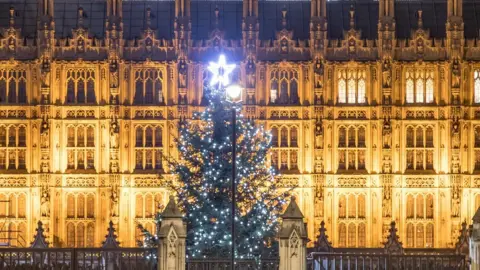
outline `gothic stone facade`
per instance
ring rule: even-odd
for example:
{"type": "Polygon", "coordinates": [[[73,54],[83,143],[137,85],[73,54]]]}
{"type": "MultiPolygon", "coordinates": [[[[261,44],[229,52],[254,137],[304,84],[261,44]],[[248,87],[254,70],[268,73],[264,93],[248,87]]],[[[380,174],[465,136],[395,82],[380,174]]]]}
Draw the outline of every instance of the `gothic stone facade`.
{"type": "Polygon", "coordinates": [[[480,46],[474,12],[480,4],[465,0],[403,2],[390,0],[351,2],[318,0],[281,2],[248,0],[221,2],[181,0],[148,2],[111,0],[101,1],[29,0],[24,3],[0,3],[0,22],[2,26],[0,44],[0,223],[2,238],[12,238],[11,245],[28,246],[38,219],[45,224],[49,241],[55,246],[99,246],[110,221],[116,225],[122,246],[133,246],[141,237],[136,228],[138,222],[153,230],[152,215],[166,205],[168,193],[157,173],[168,173],[162,157],[177,155],[174,140],[179,119],[188,119],[205,104],[203,84],[210,78],[205,65],[222,53],[240,65],[234,79],[244,86],[244,114],[272,130],[274,145],[270,162],[282,172],[282,186],[294,186],[298,204],[306,217],[309,239],[315,239],[321,220],[325,223],[334,246],[359,247],[379,247],[390,222],[397,221],[400,238],[406,247],[451,247],[462,221],[471,219],[480,201],[480,46]]]}

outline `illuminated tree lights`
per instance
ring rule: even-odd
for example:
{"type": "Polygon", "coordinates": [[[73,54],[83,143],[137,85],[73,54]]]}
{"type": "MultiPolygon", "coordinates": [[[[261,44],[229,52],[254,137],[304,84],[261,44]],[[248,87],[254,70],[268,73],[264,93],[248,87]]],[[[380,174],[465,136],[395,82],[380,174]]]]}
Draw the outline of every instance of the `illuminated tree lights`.
{"type": "MultiPolygon", "coordinates": [[[[209,104],[203,112],[194,115],[194,119],[200,121],[180,122],[180,133],[177,143],[179,160],[170,161],[170,168],[175,180],[168,181],[169,187],[176,191],[178,203],[184,212],[188,230],[187,241],[187,255],[196,258],[229,256],[231,247],[231,181],[232,169],[231,112],[233,107],[237,115],[236,130],[237,134],[236,147],[236,198],[237,204],[235,216],[235,246],[237,258],[253,258],[264,254],[273,241],[278,226],[279,216],[286,202],[287,193],[277,188],[279,179],[275,177],[274,169],[268,165],[266,160],[270,147],[271,135],[260,125],[256,126],[241,115],[241,104],[233,104],[226,101],[224,92],[228,82],[228,73],[233,70],[234,65],[227,65],[224,57],[220,56],[219,64],[211,65],[211,71],[221,69],[209,94],[209,104]]],[[[143,230],[145,234],[144,247],[152,247],[157,245],[157,236],[143,230]]],[[[161,223],[161,215],[156,215],[156,221],[161,223]]]]}

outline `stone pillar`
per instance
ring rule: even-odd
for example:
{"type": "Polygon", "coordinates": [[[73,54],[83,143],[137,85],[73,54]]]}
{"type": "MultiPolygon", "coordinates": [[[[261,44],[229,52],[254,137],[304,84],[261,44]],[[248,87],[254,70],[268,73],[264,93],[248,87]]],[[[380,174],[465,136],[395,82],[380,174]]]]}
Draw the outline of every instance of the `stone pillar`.
{"type": "Polygon", "coordinates": [[[294,196],[282,217],[283,221],[278,234],[279,242],[279,251],[280,261],[279,270],[303,270],[307,269],[306,260],[306,245],[308,241],[306,227],[303,221],[303,215],[296,202],[294,196]]]}
{"type": "Polygon", "coordinates": [[[183,220],[183,215],[178,208],[172,195],[169,200],[169,201],[162,215],[162,221],[158,233],[159,240],[158,249],[158,270],[185,270],[186,246],[186,234],[187,232],[186,225],[183,220]]]}
{"type": "Polygon", "coordinates": [[[473,221],[469,242],[470,266],[470,270],[480,270],[480,208],[479,208],[472,219],[473,221]]]}

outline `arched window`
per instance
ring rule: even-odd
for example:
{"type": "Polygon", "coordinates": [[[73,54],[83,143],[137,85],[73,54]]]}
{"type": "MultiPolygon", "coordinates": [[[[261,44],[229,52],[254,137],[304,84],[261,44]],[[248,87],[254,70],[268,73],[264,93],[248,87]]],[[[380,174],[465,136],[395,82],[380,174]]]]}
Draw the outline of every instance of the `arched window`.
{"type": "MultiPolygon", "coordinates": [[[[475,127],[474,136],[475,134],[474,139],[474,147],[476,148],[480,148],[480,126],[476,126],[478,127],[475,127]]],[[[0,132],[0,137],[1,135],[1,130],[0,132]]],[[[1,140],[0,143],[1,145],[1,140]]]]}
{"type": "Polygon", "coordinates": [[[434,246],[434,225],[430,223],[426,225],[426,247],[429,248],[433,248],[434,246]]]}
{"type": "Polygon", "coordinates": [[[414,85],[412,77],[410,72],[407,72],[406,89],[406,102],[409,103],[414,103],[414,85]]]}
{"type": "Polygon", "coordinates": [[[161,147],[163,146],[162,135],[162,129],[161,127],[157,127],[155,130],[155,146],[157,147],[161,147]]]}
{"type": "Polygon", "coordinates": [[[338,246],[341,247],[345,247],[347,246],[346,235],[346,225],[344,223],[340,223],[339,226],[339,241],[338,246]]]}
{"type": "Polygon", "coordinates": [[[0,70],[0,103],[19,104],[23,104],[27,102],[27,98],[26,75],[26,71],[22,70],[9,70],[11,71],[0,70]]]}
{"type": "Polygon", "coordinates": [[[429,194],[428,196],[427,194],[426,207],[426,218],[428,218],[432,219],[434,216],[434,202],[433,195],[429,194]]]}
{"type": "Polygon", "coordinates": [[[345,127],[340,127],[339,132],[339,142],[338,146],[341,147],[345,147],[346,145],[346,131],[345,127]]]}
{"type": "Polygon", "coordinates": [[[365,129],[364,127],[360,127],[358,130],[358,147],[365,147],[365,129]]]}
{"type": "MultiPolygon", "coordinates": [[[[8,216],[13,218],[16,217],[16,197],[13,193],[11,194],[10,194],[8,202],[9,210],[8,216]]],[[[0,203],[4,203],[5,202],[0,202],[0,203]]]]}
{"type": "Polygon", "coordinates": [[[416,147],[422,147],[424,146],[423,141],[424,141],[423,138],[423,129],[421,127],[417,127],[416,132],[416,147]]]}
{"type": "Polygon", "coordinates": [[[348,217],[351,218],[355,218],[356,216],[356,200],[355,195],[351,194],[348,197],[348,217]]]}
{"type": "Polygon", "coordinates": [[[80,218],[84,218],[85,216],[85,196],[83,194],[79,194],[77,197],[77,217],[80,218]]]}
{"type": "Polygon", "coordinates": [[[150,218],[154,216],[155,212],[154,203],[152,194],[147,194],[145,197],[145,218],[150,218]]]}
{"type": "Polygon", "coordinates": [[[365,103],[366,101],[366,83],[364,78],[360,78],[358,81],[358,103],[365,103]]]}
{"type": "Polygon", "coordinates": [[[356,228],[355,224],[351,223],[350,223],[348,227],[348,247],[355,247],[356,245],[356,228]]]}
{"type": "Polygon", "coordinates": [[[345,195],[341,195],[339,199],[339,218],[345,218],[346,216],[346,200],[345,195]]]}
{"type": "Polygon", "coordinates": [[[298,91],[298,82],[299,76],[297,70],[277,69],[270,72],[270,102],[273,104],[298,104],[299,100],[298,91]]]}
{"type": "Polygon", "coordinates": [[[366,214],[365,207],[365,195],[361,194],[359,195],[358,196],[358,218],[365,218],[366,214]]]}
{"type": "Polygon", "coordinates": [[[95,240],[94,242],[95,228],[94,223],[89,223],[87,226],[87,234],[86,243],[86,247],[94,247],[95,240]]]}
{"type": "Polygon", "coordinates": [[[346,73],[344,70],[343,72],[339,72],[338,87],[338,102],[341,103],[346,103],[347,99],[347,89],[346,80],[345,75],[346,77],[346,73]]]}
{"type": "Polygon", "coordinates": [[[424,228],[423,224],[417,224],[416,227],[416,247],[419,248],[423,248],[425,243],[424,242],[424,236],[425,236],[424,232],[424,228]]]}
{"type": "Polygon", "coordinates": [[[348,103],[355,103],[356,101],[356,95],[355,82],[354,78],[350,77],[349,78],[347,83],[348,99],[348,103]]]}
{"type": "Polygon", "coordinates": [[[87,128],[87,147],[94,147],[94,128],[90,126],[90,127],[87,128]]]}
{"type": "Polygon", "coordinates": [[[25,147],[26,145],[26,130],[24,126],[20,126],[18,132],[18,146],[21,147],[25,147]]]}
{"type": "Polygon", "coordinates": [[[281,147],[288,147],[288,129],[285,127],[284,126],[281,130],[281,147]]]}
{"type": "Polygon", "coordinates": [[[67,247],[71,247],[71,248],[75,247],[75,227],[73,223],[68,223],[67,226],[67,247]]]}
{"type": "Polygon", "coordinates": [[[407,198],[407,211],[406,209],[407,214],[407,218],[413,218],[414,216],[414,200],[413,195],[408,195],[407,198]]]}
{"type": "Polygon", "coordinates": [[[21,193],[18,197],[18,217],[21,218],[25,218],[26,216],[26,198],[25,194],[21,193]]]}
{"type": "Polygon", "coordinates": [[[67,147],[75,147],[75,128],[71,126],[68,127],[67,136],[67,147]]]}
{"type": "Polygon", "coordinates": [[[364,223],[360,223],[358,227],[358,247],[366,247],[366,227],[364,223]]]}
{"type": "Polygon", "coordinates": [[[414,247],[414,225],[409,223],[408,225],[407,223],[407,231],[406,240],[407,238],[406,244],[408,248],[410,248],[414,247]]]}
{"type": "Polygon", "coordinates": [[[480,71],[479,69],[475,69],[477,70],[474,70],[474,102],[476,103],[480,103],[480,71]]]}
{"type": "Polygon", "coordinates": [[[7,146],[7,134],[6,129],[3,125],[1,128],[0,126],[0,147],[4,147],[7,146]]]}
{"type": "Polygon", "coordinates": [[[77,129],[77,147],[85,147],[85,130],[83,126],[79,126],[77,129]]]}
{"type": "Polygon", "coordinates": [[[24,222],[20,222],[22,223],[19,223],[17,229],[18,227],[18,246],[22,247],[26,247],[29,243],[29,239],[27,239],[27,230],[26,225],[24,222]]]}
{"type": "Polygon", "coordinates": [[[423,218],[424,216],[424,197],[421,195],[417,195],[416,200],[416,218],[423,218]]]}
{"type": "Polygon", "coordinates": [[[355,147],[355,129],[352,127],[350,127],[348,131],[348,147],[355,147]]]}
{"type": "Polygon", "coordinates": [[[67,90],[66,103],[71,104],[92,104],[96,102],[95,97],[95,73],[94,69],[71,69],[67,71],[66,88],[67,90]]]}
{"type": "Polygon", "coordinates": [[[142,147],[143,145],[143,129],[141,127],[137,127],[136,130],[136,145],[134,146],[138,147],[142,147]]]}
{"type": "Polygon", "coordinates": [[[145,141],[146,139],[145,147],[153,147],[153,131],[151,127],[147,127],[145,133],[145,141]]]}
{"type": "Polygon", "coordinates": [[[422,68],[422,69],[419,68],[415,70],[410,70],[406,72],[406,79],[405,83],[406,89],[406,103],[434,103],[434,74],[433,70],[429,69],[422,68]]]}
{"type": "Polygon", "coordinates": [[[163,97],[162,88],[163,78],[163,74],[160,70],[149,68],[151,69],[141,69],[135,71],[135,88],[134,103],[139,105],[144,104],[148,105],[151,104],[163,104],[163,97]]]}
{"type": "Polygon", "coordinates": [[[275,127],[273,127],[272,130],[272,147],[278,147],[278,129],[275,127]]]}
{"type": "Polygon", "coordinates": [[[95,216],[95,198],[93,194],[89,194],[87,197],[87,218],[94,218],[95,216]]]}
{"type": "Polygon", "coordinates": [[[85,227],[83,223],[78,223],[77,225],[76,242],[76,247],[85,247],[85,227]]]}
{"type": "Polygon", "coordinates": [[[12,125],[9,129],[8,142],[8,146],[11,147],[15,147],[16,145],[16,128],[13,126],[12,125]]]}
{"type": "Polygon", "coordinates": [[[295,147],[299,146],[297,144],[297,131],[296,127],[292,127],[290,130],[290,145],[291,147],[295,147]]]}
{"type": "Polygon", "coordinates": [[[135,210],[135,214],[136,218],[142,218],[143,216],[143,196],[141,194],[137,194],[136,197],[135,210]]]}
{"type": "Polygon", "coordinates": [[[69,194],[67,197],[67,217],[70,218],[74,218],[75,216],[75,198],[73,194],[69,194]]]}
{"type": "Polygon", "coordinates": [[[433,147],[433,128],[431,127],[427,127],[426,132],[426,147],[430,147],[429,148],[433,147]]]}

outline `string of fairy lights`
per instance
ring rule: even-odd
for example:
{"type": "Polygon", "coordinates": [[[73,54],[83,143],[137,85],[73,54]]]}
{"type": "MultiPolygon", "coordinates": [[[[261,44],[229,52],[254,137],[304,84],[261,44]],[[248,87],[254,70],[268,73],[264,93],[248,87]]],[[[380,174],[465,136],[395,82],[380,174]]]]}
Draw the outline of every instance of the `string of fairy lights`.
{"type": "MultiPolygon", "coordinates": [[[[235,245],[237,258],[248,258],[258,256],[272,242],[279,224],[279,215],[285,205],[288,193],[279,188],[275,170],[267,162],[267,157],[270,153],[272,135],[261,125],[255,125],[241,114],[242,104],[226,102],[225,89],[230,83],[229,75],[235,68],[235,64],[227,64],[225,56],[221,55],[218,62],[209,64],[208,70],[213,74],[210,84],[209,104],[204,111],[195,113],[192,118],[199,121],[181,122],[177,145],[179,152],[179,159],[169,161],[171,174],[175,180],[170,182],[170,187],[176,191],[179,207],[186,213],[185,220],[187,224],[187,255],[196,258],[220,256],[228,253],[232,244],[232,236],[229,230],[231,223],[231,198],[232,142],[231,135],[232,129],[228,112],[234,108],[237,115],[236,128],[237,135],[236,142],[236,187],[237,205],[235,215],[235,245]]],[[[144,235],[143,247],[155,247],[158,243],[158,235],[143,229],[144,235]]],[[[155,221],[159,224],[162,220],[161,214],[156,214],[155,221]]],[[[153,259],[156,254],[149,254],[153,259]]]]}

